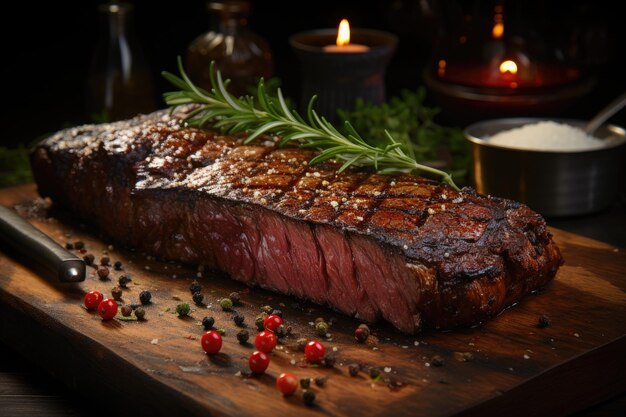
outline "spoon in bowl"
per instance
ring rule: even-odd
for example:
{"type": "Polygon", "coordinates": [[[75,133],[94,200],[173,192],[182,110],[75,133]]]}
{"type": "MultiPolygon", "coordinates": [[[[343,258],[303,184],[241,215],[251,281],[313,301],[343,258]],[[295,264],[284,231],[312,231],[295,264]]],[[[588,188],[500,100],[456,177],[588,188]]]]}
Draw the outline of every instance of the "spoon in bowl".
{"type": "Polygon", "coordinates": [[[599,127],[608,119],[620,110],[626,105],[626,92],[618,97],[609,104],[604,108],[594,117],[586,124],[583,130],[591,137],[599,127]]]}

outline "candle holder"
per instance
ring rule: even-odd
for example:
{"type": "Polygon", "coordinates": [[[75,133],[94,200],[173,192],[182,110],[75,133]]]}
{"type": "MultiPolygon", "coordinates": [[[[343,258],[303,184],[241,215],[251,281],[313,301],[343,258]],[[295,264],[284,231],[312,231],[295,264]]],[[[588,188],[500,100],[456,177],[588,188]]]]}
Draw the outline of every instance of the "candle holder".
{"type": "Polygon", "coordinates": [[[359,51],[329,51],[328,46],[336,43],[337,29],[322,29],[294,34],[289,41],[301,63],[302,84],[301,91],[301,110],[305,109],[311,97],[317,94],[316,111],[331,121],[336,120],[336,109],[352,109],[357,98],[377,104],[384,102],[386,97],[384,79],[386,67],[395,50],[398,41],[395,35],[381,31],[361,29],[354,29],[351,36],[354,43],[367,46],[367,50],[359,51]]]}

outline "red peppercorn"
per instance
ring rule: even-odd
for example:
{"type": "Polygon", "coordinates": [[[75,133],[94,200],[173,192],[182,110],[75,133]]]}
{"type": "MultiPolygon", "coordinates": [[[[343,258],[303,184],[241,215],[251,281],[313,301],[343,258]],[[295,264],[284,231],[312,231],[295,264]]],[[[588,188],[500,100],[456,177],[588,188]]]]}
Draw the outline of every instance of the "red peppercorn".
{"type": "Polygon", "coordinates": [[[285,373],[280,374],[276,381],[276,385],[279,391],[285,396],[289,396],[295,393],[297,389],[298,383],[296,376],[290,373],[285,372],[285,373]]]}
{"type": "Polygon", "coordinates": [[[267,368],[268,368],[270,360],[268,355],[261,351],[255,351],[249,358],[249,367],[253,373],[264,373],[267,368]]]}
{"type": "Polygon", "coordinates": [[[92,310],[97,308],[104,297],[103,296],[100,292],[96,291],[90,291],[85,295],[84,300],[84,304],[86,308],[92,310]]]}
{"type": "Polygon", "coordinates": [[[279,326],[283,325],[283,320],[280,316],[276,315],[270,315],[264,319],[264,328],[267,330],[275,333],[279,326]]]}
{"type": "Polygon", "coordinates": [[[98,308],[98,312],[100,316],[101,316],[103,320],[107,320],[112,319],[116,315],[118,310],[118,306],[115,300],[111,299],[104,299],[99,303],[98,308]]]}
{"type": "Polygon", "coordinates": [[[311,340],[313,341],[308,342],[305,348],[304,353],[305,351],[305,356],[308,362],[315,363],[321,361],[325,354],[325,348],[320,342],[316,340],[311,340]]]}
{"type": "Polygon", "coordinates": [[[217,354],[220,350],[222,346],[222,338],[219,332],[213,330],[209,330],[203,334],[201,340],[201,344],[204,351],[209,354],[217,354]]]}
{"type": "Polygon", "coordinates": [[[262,331],[256,336],[255,341],[255,345],[258,350],[263,352],[268,353],[272,351],[276,345],[277,341],[275,334],[269,331],[262,331]]]}

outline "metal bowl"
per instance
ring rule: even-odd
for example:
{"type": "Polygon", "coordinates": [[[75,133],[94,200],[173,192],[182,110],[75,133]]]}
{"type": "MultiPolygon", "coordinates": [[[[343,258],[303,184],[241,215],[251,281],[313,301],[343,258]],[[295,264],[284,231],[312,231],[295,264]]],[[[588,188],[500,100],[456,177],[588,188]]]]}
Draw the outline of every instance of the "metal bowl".
{"type": "Polygon", "coordinates": [[[620,189],[626,153],[626,131],[621,127],[613,125],[602,125],[593,136],[607,141],[606,147],[585,151],[546,151],[514,149],[489,143],[488,139],[499,132],[546,120],[582,127],[586,123],[580,120],[533,118],[507,118],[490,120],[472,124],[464,130],[465,136],[472,144],[472,182],[479,193],[508,198],[522,202],[547,217],[568,216],[586,214],[604,209],[612,203],[620,189]]]}

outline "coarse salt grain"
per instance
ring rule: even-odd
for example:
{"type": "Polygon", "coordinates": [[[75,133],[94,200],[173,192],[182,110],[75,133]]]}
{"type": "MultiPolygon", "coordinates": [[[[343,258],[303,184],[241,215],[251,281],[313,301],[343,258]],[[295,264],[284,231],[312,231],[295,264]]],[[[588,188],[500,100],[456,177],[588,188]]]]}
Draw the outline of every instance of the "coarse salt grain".
{"type": "Polygon", "coordinates": [[[548,121],[543,121],[500,132],[488,138],[489,143],[511,148],[518,149],[553,151],[579,151],[597,149],[605,146],[605,142],[588,135],[580,128],[565,124],[548,121]]]}

